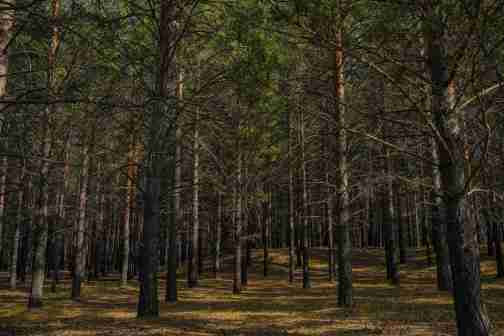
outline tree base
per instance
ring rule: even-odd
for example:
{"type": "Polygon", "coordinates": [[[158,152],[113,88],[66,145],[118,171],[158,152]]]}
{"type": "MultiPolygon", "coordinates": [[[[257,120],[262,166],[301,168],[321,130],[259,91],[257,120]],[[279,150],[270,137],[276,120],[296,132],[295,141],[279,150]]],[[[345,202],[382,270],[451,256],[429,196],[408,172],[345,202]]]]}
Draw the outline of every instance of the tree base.
{"type": "Polygon", "coordinates": [[[39,309],[43,307],[43,302],[41,298],[35,298],[30,296],[28,304],[28,308],[31,309],[39,309]]]}

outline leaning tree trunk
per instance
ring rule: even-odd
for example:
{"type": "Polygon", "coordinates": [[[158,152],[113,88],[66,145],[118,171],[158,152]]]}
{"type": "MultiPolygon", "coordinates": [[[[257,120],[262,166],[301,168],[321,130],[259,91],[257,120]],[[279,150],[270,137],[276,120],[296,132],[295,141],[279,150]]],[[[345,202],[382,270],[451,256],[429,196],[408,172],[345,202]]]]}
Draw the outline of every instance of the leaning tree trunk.
{"type": "Polygon", "coordinates": [[[336,34],[336,44],[334,66],[335,122],[337,135],[336,144],[336,150],[338,166],[337,175],[337,183],[339,198],[338,249],[338,305],[348,307],[353,304],[352,286],[351,240],[350,235],[349,210],[350,203],[348,190],[349,176],[347,164],[347,135],[346,130],[345,101],[344,66],[343,41],[342,22],[336,34]]]}
{"type": "Polygon", "coordinates": [[[81,188],[79,198],[79,203],[78,216],[76,245],[74,251],[74,272],[72,280],[72,291],[71,296],[73,300],[79,300],[81,295],[81,287],[85,264],[84,242],[85,238],[86,222],[86,213],[88,193],[89,169],[89,159],[90,161],[89,145],[85,143],[82,153],[83,159],[81,177],[81,188]]]}
{"type": "Polygon", "coordinates": [[[463,147],[464,141],[459,118],[452,109],[452,96],[448,71],[447,34],[443,26],[435,23],[441,21],[433,9],[432,17],[427,28],[427,38],[429,45],[428,63],[430,68],[432,91],[432,112],[434,124],[437,132],[436,136],[440,165],[441,184],[445,208],[448,243],[453,280],[453,292],[457,323],[458,336],[485,336],[490,334],[490,322],[484,306],[481,301],[480,255],[474,222],[466,220],[465,216],[466,198],[466,184],[463,147]]]}

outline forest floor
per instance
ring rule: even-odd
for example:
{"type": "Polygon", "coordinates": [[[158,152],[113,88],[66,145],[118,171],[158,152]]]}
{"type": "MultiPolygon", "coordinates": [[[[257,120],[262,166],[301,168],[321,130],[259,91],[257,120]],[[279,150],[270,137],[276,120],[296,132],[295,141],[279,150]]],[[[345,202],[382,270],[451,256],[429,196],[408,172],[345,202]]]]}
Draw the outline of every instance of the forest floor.
{"type": "MultiPolygon", "coordinates": [[[[301,289],[300,273],[293,285],[287,282],[287,250],[272,250],[271,255],[270,277],[263,279],[261,253],[254,254],[254,263],[249,275],[249,283],[240,296],[232,295],[232,273],[223,273],[217,279],[203,275],[199,288],[187,289],[183,275],[179,280],[179,302],[174,304],[161,303],[159,320],[136,320],[136,306],[138,294],[138,284],[133,279],[126,288],[119,288],[118,276],[85,283],[81,302],[70,301],[70,281],[66,280],[55,294],[50,293],[47,286],[45,305],[42,309],[33,311],[26,310],[27,288],[21,288],[17,291],[8,291],[6,274],[0,274],[0,336],[23,335],[83,336],[94,335],[112,336],[127,335],[220,335],[224,336],[339,335],[455,335],[454,313],[450,294],[438,292],[435,287],[435,268],[427,266],[423,251],[411,251],[410,261],[401,267],[401,285],[395,288],[386,282],[382,251],[377,250],[355,251],[353,260],[354,268],[354,307],[350,309],[337,308],[336,283],[327,282],[326,250],[312,250],[312,289],[301,289]]],[[[504,279],[496,281],[494,261],[483,256],[482,265],[483,296],[497,335],[504,335],[504,279]]],[[[164,281],[161,281],[160,296],[164,297],[164,281]]]]}

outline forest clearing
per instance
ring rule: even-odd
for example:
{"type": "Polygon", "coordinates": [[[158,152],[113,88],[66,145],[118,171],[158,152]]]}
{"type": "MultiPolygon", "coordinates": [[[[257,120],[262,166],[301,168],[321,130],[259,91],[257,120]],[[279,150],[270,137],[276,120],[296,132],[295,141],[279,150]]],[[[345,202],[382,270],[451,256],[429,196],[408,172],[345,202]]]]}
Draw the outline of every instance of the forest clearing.
{"type": "MultiPolygon", "coordinates": [[[[453,304],[450,294],[437,291],[435,284],[435,268],[427,264],[424,250],[411,251],[412,257],[404,267],[400,287],[392,286],[385,281],[384,255],[378,250],[355,250],[354,265],[354,292],[356,303],[354,309],[337,308],[336,285],[328,281],[326,250],[314,249],[312,262],[314,280],[312,289],[301,289],[299,276],[295,284],[288,283],[287,253],[286,249],[270,251],[271,274],[265,278],[262,273],[262,256],[260,252],[254,253],[248,284],[241,295],[232,295],[232,272],[223,273],[216,278],[209,274],[204,274],[199,287],[195,289],[187,288],[181,273],[179,303],[161,303],[159,319],[136,320],[136,311],[138,288],[136,281],[130,281],[127,287],[121,288],[118,275],[84,283],[82,301],[74,303],[70,298],[70,284],[66,280],[56,294],[48,294],[47,304],[41,311],[28,311],[26,305],[28,292],[24,287],[13,293],[6,289],[6,278],[2,276],[0,291],[0,330],[12,331],[12,335],[86,336],[91,335],[161,335],[282,336],[322,335],[326,336],[409,335],[416,336],[439,335],[453,335],[455,331],[453,304]]],[[[483,294],[487,308],[498,332],[494,335],[504,335],[504,279],[495,279],[495,263],[485,257],[482,262],[483,294]]],[[[165,293],[164,282],[160,282],[161,294],[165,293]]]]}

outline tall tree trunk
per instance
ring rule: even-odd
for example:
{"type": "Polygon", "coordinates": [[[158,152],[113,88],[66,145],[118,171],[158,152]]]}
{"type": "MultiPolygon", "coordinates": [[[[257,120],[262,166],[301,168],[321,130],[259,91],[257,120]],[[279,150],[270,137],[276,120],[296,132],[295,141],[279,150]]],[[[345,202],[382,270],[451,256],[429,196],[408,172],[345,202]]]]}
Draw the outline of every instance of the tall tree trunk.
{"type": "Polygon", "coordinates": [[[398,250],[397,246],[396,215],[394,205],[393,170],[392,160],[390,157],[390,150],[384,146],[385,156],[385,167],[386,165],[385,173],[387,177],[387,181],[385,186],[384,199],[384,228],[386,256],[386,259],[388,274],[387,278],[395,285],[399,284],[399,273],[398,250]]]}
{"type": "Polygon", "coordinates": [[[20,240],[21,228],[23,224],[23,220],[24,216],[23,212],[24,208],[24,193],[25,165],[24,161],[18,180],[19,189],[17,197],[17,207],[15,229],[14,233],[13,242],[10,265],[10,274],[9,281],[11,289],[16,289],[17,283],[17,275],[18,271],[17,267],[18,263],[18,257],[20,240]]]}
{"type": "Polygon", "coordinates": [[[130,235],[132,219],[133,202],[135,195],[134,189],[135,187],[134,183],[135,179],[136,149],[135,140],[134,137],[129,145],[127,164],[127,173],[126,201],[124,215],[122,235],[122,251],[121,274],[121,287],[127,287],[130,259],[130,235]]]}
{"type": "Polygon", "coordinates": [[[303,267],[303,289],[311,288],[310,271],[309,239],[308,234],[309,227],[308,215],[309,217],[308,204],[308,194],[307,177],[305,143],[305,129],[303,112],[299,117],[299,134],[301,150],[301,168],[302,200],[301,198],[302,206],[301,205],[302,213],[301,244],[303,267]]]}
{"type": "MultiPolygon", "coordinates": [[[[160,201],[159,202],[160,192],[160,178],[154,173],[158,171],[154,168],[154,172],[150,171],[146,177],[146,184],[144,194],[144,218],[142,247],[140,261],[140,293],[137,313],[139,318],[159,317],[158,285],[157,273],[158,263],[158,247],[159,225],[160,201]]],[[[157,164],[153,161],[152,165],[157,164]]]]}
{"type": "Polygon", "coordinates": [[[85,262],[84,243],[87,217],[86,219],[86,213],[88,193],[89,169],[90,154],[89,151],[89,145],[85,144],[82,150],[82,159],[83,157],[81,176],[81,186],[79,198],[78,221],[76,229],[77,230],[76,237],[76,245],[74,251],[74,271],[72,285],[72,291],[71,295],[73,300],[79,300],[81,295],[81,286],[84,270],[85,262]]]}
{"type": "Polygon", "coordinates": [[[339,198],[339,204],[338,257],[338,305],[348,307],[353,304],[352,283],[351,242],[350,232],[349,213],[349,208],[350,202],[348,189],[349,177],[349,173],[347,165],[347,135],[346,131],[345,98],[344,61],[343,46],[343,34],[342,30],[343,22],[340,22],[340,27],[336,33],[336,46],[334,58],[334,73],[335,117],[336,133],[337,137],[336,141],[337,167],[337,183],[339,198]]]}
{"type": "Polygon", "coordinates": [[[263,229],[262,227],[263,233],[263,276],[266,277],[268,276],[268,268],[269,260],[268,262],[269,254],[269,242],[271,223],[272,216],[271,191],[268,190],[266,193],[267,195],[265,214],[265,218],[263,222],[263,229]]]}
{"type": "Polygon", "coordinates": [[[493,236],[495,248],[495,253],[497,273],[497,278],[501,278],[504,277],[504,261],[502,247],[502,229],[500,224],[498,220],[494,219],[493,222],[493,236]]]}
{"type": "Polygon", "coordinates": [[[238,162],[237,173],[234,190],[235,196],[234,222],[235,226],[235,252],[233,286],[233,294],[240,294],[242,289],[241,284],[242,284],[241,277],[242,239],[242,171],[242,157],[239,151],[239,145],[238,148],[238,162]]]}
{"type": "MultiPolygon", "coordinates": [[[[9,52],[8,48],[11,41],[11,35],[14,24],[14,12],[15,0],[8,0],[3,3],[4,8],[0,14],[0,99],[5,99],[7,92],[7,84],[9,68],[9,52]],[[10,10],[9,7],[13,7],[10,10]]],[[[6,203],[5,190],[6,192],[7,163],[7,157],[1,158],[0,169],[0,259],[3,253],[3,234],[5,218],[4,215],[6,203]]],[[[0,104],[0,109],[2,112],[0,116],[0,132],[4,133],[4,104],[0,104]]]]}
{"type": "Polygon", "coordinates": [[[8,162],[7,157],[3,157],[0,161],[0,265],[2,261],[3,249],[3,228],[5,220],[6,195],[6,181],[8,170],[8,162]]]}
{"type": "Polygon", "coordinates": [[[189,261],[190,265],[189,270],[188,284],[189,288],[195,287],[198,285],[199,271],[199,265],[198,261],[199,253],[200,232],[199,205],[199,128],[199,110],[196,111],[193,139],[193,184],[192,217],[193,231],[192,229],[191,256],[189,261]]]}
{"type": "Polygon", "coordinates": [[[441,177],[439,167],[439,158],[437,149],[434,141],[432,144],[432,158],[434,163],[432,170],[433,188],[431,194],[431,226],[433,243],[436,255],[437,285],[439,291],[451,291],[453,286],[452,276],[450,266],[450,262],[446,231],[447,230],[445,218],[444,217],[443,204],[441,196],[441,177]]]}
{"type": "MultiPolygon", "coordinates": [[[[54,106],[49,105],[44,110],[41,117],[41,126],[43,139],[42,150],[42,159],[40,165],[39,199],[40,199],[37,211],[37,223],[38,225],[36,238],[33,240],[34,244],[34,254],[32,270],[32,279],[31,290],[28,305],[29,308],[38,308],[42,306],[43,288],[45,278],[46,262],[46,251],[48,235],[48,224],[49,182],[49,160],[52,144],[50,125],[50,120],[53,116],[54,106]]],[[[56,54],[58,50],[60,42],[60,29],[58,25],[53,23],[51,28],[52,33],[48,55],[47,86],[49,99],[54,97],[56,54]]],[[[51,0],[51,11],[52,21],[56,22],[60,15],[60,0],[51,0]]]]}
{"type": "Polygon", "coordinates": [[[432,91],[432,114],[437,133],[436,140],[439,155],[441,183],[445,208],[445,219],[447,223],[447,234],[453,280],[453,292],[457,323],[458,336],[490,335],[490,322],[484,306],[481,301],[480,257],[474,222],[466,220],[465,215],[466,199],[465,201],[466,187],[463,146],[464,140],[460,130],[461,124],[458,116],[454,114],[451,108],[453,94],[449,91],[454,89],[450,86],[450,76],[448,71],[447,34],[438,13],[439,8],[433,8],[427,25],[428,57],[428,64],[430,68],[432,91]]]}
{"type": "Polygon", "coordinates": [[[215,278],[220,273],[221,267],[221,247],[222,225],[223,215],[222,211],[223,204],[222,193],[218,190],[217,201],[217,208],[216,231],[215,236],[214,259],[214,268],[215,278]]]}
{"type": "Polygon", "coordinates": [[[289,164],[288,168],[289,180],[289,282],[294,283],[295,261],[295,218],[294,199],[295,195],[294,186],[294,176],[292,164],[293,164],[293,154],[294,140],[292,124],[292,114],[293,113],[289,112],[288,121],[288,148],[289,164]]]}

